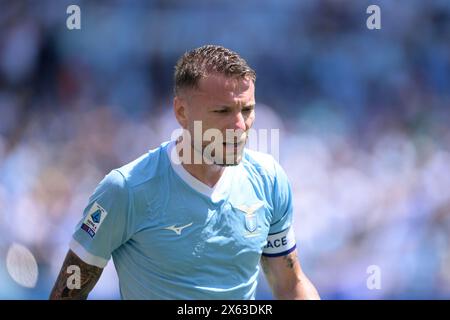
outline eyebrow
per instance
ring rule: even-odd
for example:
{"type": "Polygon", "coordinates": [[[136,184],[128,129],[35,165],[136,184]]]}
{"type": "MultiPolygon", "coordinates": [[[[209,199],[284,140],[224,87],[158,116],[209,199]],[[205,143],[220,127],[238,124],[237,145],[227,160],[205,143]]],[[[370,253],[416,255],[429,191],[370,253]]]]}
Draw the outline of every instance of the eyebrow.
{"type": "MultiPolygon", "coordinates": [[[[215,105],[217,106],[213,106],[212,109],[220,108],[225,109],[232,109],[235,107],[224,105],[215,105]]],[[[242,109],[247,108],[254,108],[255,106],[255,104],[253,103],[251,104],[250,104],[242,106],[242,109]]]]}

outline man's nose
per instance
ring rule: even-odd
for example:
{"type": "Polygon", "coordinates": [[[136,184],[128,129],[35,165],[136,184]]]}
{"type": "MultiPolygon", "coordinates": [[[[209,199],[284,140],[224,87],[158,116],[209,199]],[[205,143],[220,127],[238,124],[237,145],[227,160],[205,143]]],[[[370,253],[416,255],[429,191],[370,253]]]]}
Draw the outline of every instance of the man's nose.
{"type": "Polygon", "coordinates": [[[246,125],[244,115],[243,117],[242,112],[239,112],[235,115],[234,120],[234,129],[237,130],[241,130],[246,131],[246,125]]]}

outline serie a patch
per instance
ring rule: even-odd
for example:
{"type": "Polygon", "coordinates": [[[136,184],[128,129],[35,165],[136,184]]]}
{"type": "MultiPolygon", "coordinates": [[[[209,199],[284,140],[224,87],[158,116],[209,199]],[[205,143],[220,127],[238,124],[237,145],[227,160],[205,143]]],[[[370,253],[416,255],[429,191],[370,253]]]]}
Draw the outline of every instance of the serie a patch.
{"type": "Polygon", "coordinates": [[[91,206],[91,207],[84,220],[81,226],[81,229],[85,231],[93,238],[100,227],[105,218],[107,214],[107,211],[103,208],[96,202],[91,206]]]}

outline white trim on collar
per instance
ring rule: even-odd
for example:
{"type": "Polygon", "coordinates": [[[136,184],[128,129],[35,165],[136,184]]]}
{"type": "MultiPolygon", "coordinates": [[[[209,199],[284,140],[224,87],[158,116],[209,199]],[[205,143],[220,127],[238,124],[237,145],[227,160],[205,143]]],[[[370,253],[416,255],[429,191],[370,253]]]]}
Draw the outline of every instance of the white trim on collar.
{"type": "Polygon", "coordinates": [[[234,170],[234,166],[225,167],[225,169],[222,174],[218,182],[212,187],[210,187],[190,174],[183,166],[177,152],[173,152],[174,159],[171,158],[172,151],[175,146],[176,141],[170,141],[166,149],[171,165],[171,166],[177,175],[192,188],[198,192],[214,200],[220,200],[222,192],[227,192],[230,188],[234,170]]]}

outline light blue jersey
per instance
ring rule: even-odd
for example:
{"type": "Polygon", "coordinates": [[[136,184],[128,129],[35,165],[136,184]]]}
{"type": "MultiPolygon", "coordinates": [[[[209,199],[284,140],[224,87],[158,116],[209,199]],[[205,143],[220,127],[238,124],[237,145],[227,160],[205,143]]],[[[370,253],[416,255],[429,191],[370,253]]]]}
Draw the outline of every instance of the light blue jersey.
{"type": "Polygon", "coordinates": [[[91,197],[69,247],[86,263],[104,268],[112,255],[119,279],[122,299],[254,299],[261,255],[278,256],[287,254],[295,249],[295,238],[292,228],[292,195],[287,176],[277,162],[269,155],[245,149],[240,165],[227,167],[215,187],[211,188],[190,175],[179,162],[171,160],[170,154],[175,145],[174,141],[165,143],[130,163],[109,173],[101,182],[91,197]]]}

